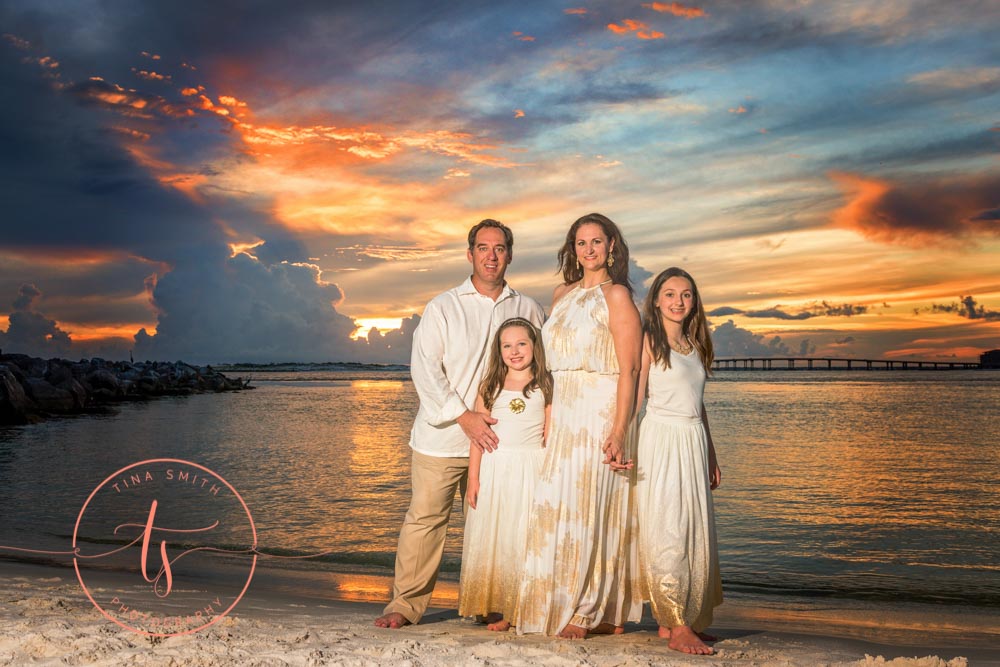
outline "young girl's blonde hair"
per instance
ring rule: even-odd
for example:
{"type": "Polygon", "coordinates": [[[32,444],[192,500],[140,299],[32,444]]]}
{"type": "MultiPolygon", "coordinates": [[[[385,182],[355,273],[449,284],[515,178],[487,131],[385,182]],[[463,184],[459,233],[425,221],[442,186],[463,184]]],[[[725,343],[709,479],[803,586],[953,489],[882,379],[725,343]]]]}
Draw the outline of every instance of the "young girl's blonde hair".
{"type": "Polygon", "coordinates": [[[521,327],[526,330],[533,346],[533,360],[531,365],[532,379],[524,387],[523,394],[526,398],[533,390],[541,390],[546,405],[551,404],[553,389],[553,380],[546,366],[544,351],[538,331],[529,320],[519,317],[508,319],[501,324],[495,335],[486,372],[479,388],[479,393],[487,409],[491,409],[505,382],[508,370],[503,361],[501,346],[501,333],[510,327],[521,327]]]}

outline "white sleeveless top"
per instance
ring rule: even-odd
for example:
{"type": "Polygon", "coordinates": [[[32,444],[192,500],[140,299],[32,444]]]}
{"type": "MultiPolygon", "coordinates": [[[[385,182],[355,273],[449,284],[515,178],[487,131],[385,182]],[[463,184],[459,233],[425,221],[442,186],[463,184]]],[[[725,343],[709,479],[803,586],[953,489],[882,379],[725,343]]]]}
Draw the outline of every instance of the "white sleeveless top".
{"type": "Polygon", "coordinates": [[[545,412],[545,404],[544,395],[540,389],[532,390],[526,399],[521,390],[512,390],[502,389],[497,398],[491,411],[492,416],[499,422],[491,427],[499,439],[499,447],[496,452],[508,452],[516,450],[540,450],[543,445],[543,435],[545,412]]]}
{"type": "Polygon", "coordinates": [[[697,351],[693,349],[689,355],[682,355],[671,349],[670,357],[671,367],[667,368],[659,363],[655,363],[650,367],[648,377],[648,399],[645,413],[668,419],[682,418],[687,419],[700,419],[706,379],[706,372],[697,351]]]}

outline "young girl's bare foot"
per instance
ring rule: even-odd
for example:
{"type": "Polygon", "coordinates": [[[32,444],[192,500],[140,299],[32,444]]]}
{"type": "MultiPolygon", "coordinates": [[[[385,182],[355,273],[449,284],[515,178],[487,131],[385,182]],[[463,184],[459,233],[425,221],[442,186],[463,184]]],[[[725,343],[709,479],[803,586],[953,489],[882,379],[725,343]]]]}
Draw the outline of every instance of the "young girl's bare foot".
{"type": "Polygon", "coordinates": [[[568,624],[558,633],[558,637],[565,639],[582,639],[586,638],[588,632],[587,629],[576,625],[568,624]]]}
{"type": "Polygon", "coordinates": [[[510,622],[501,618],[500,620],[490,623],[487,626],[488,630],[496,632],[505,632],[510,629],[511,625],[510,622]]]}
{"type": "Polygon", "coordinates": [[[710,655],[714,653],[713,649],[705,644],[689,626],[677,626],[670,630],[670,639],[668,645],[671,649],[684,653],[696,655],[710,655]]]}
{"type": "Polygon", "coordinates": [[[616,626],[611,623],[602,623],[589,631],[590,634],[623,634],[625,629],[621,626],[616,626]]]}

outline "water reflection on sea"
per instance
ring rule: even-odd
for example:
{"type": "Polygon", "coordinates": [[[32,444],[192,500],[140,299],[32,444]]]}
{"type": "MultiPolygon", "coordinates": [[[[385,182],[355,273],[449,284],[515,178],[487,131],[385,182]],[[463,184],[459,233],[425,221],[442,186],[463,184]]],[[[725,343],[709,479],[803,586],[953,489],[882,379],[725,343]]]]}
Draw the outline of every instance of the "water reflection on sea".
{"type": "MultiPolygon", "coordinates": [[[[995,424],[1000,397],[1000,374],[974,371],[824,372],[719,372],[707,388],[706,401],[723,470],[723,486],[715,493],[724,584],[730,600],[811,600],[943,604],[1000,609],[1000,490],[997,479],[1000,441],[995,424]]],[[[117,415],[65,419],[0,430],[0,544],[66,549],[77,515],[88,493],[111,472],[142,459],[164,457],[192,460],[221,473],[242,495],[254,516],[261,551],[286,556],[325,552],[322,557],[306,560],[261,559],[257,584],[310,595],[328,594],[353,599],[384,600],[392,568],[398,531],[409,497],[408,435],[418,400],[404,368],[359,369],[253,370],[255,391],[168,399],[122,406],[117,415]]],[[[460,507],[457,501],[436,602],[448,605],[454,598],[461,551],[460,507]]]]}

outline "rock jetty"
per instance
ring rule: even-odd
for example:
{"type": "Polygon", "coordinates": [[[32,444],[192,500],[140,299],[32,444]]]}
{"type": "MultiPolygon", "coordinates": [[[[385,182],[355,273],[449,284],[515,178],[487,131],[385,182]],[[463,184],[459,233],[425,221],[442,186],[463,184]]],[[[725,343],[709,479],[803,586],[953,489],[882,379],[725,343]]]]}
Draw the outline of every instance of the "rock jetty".
{"type": "Polygon", "coordinates": [[[240,378],[230,379],[208,366],[199,367],[180,362],[112,362],[97,358],[75,362],[61,359],[43,359],[21,354],[0,354],[0,425],[32,423],[53,415],[69,415],[99,410],[115,403],[159,397],[250,389],[249,382],[240,378]]]}

